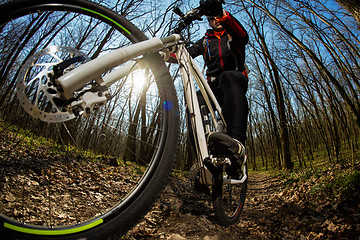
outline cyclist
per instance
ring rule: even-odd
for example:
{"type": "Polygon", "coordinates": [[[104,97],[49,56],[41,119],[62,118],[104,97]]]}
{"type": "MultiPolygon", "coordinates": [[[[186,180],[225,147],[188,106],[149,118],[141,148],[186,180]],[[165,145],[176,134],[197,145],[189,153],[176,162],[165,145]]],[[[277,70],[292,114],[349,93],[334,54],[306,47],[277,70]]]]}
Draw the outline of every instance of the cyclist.
{"type": "MultiPolygon", "coordinates": [[[[233,178],[238,178],[240,174],[240,168],[245,155],[245,150],[244,146],[246,138],[248,107],[246,95],[248,84],[248,77],[244,62],[245,60],[245,46],[249,39],[246,31],[242,25],[228,12],[223,9],[220,0],[201,0],[200,5],[202,12],[207,18],[211,29],[207,30],[205,36],[188,49],[190,55],[194,58],[202,54],[207,68],[206,75],[210,86],[222,108],[223,115],[227,124],[227,134],[217,132],[209,134],[208,139],[208,147],[212,155],[224,155],[231,160],[231,166],[226,170],[229,176],[233,178]]],[[[200,105],[204,104],[204,100],[199,93],[199,99],[200,105]]]]}

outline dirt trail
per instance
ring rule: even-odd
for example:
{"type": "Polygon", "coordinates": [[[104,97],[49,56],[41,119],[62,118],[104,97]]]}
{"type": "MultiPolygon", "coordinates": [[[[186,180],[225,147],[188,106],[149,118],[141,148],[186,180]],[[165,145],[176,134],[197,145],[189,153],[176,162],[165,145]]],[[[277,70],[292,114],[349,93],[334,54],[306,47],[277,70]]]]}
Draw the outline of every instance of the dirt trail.
{"type": "Polygon", "coordinates": [[[226,227],[220,226],[217,222],[211,207],[210,198],[197,194],[189,189],[189,185],[186,179],[181,179],[173,177],[163,193],[160,199],[142,221],[136,226],[126,235],[125,239],[137,239],[141,238],[150,239],[287,239],[299,239],[300,235],[291,233],[284,222],[292,221],[293,216],[287,215],[288,211],[281,211],[286,204],[280,199],[279,194],[281,195],[281,186],[278,180],[265,174],[252,174],[248,187],[248,193],[247,198],[243,212],[239,222],[234,225],[226,227]]]}
{"type": "Polygon", "coordinates": [[[160,199],[142,221],[131,230],[124,238],[129,239],[170,239],[174,240],[195,239],[205,240],[236,239],[298,239],[302,240],[309,239],[343,239],[360,240],[360,215],[357,210],[360,206],[354,208],[342,209],[331,200],[325,205],[307,202],[297,191],[292,191],[293,185],[285,186],[280,179],[261,173],[250,174],[247,198],[240,220],[237,224],[226,227],[219,225],[212,210],[210,198],[192,191],[187,180],[183,178],[172,177],[160,199]]]}

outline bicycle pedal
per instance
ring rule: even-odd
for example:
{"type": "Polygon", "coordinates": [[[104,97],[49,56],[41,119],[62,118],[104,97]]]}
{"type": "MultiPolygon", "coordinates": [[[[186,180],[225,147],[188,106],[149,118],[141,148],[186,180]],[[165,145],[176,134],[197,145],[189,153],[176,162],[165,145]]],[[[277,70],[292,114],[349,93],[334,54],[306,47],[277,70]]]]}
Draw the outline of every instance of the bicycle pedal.
{"type": "Polygon", "coordinates": [[[226,168],[230,166],[231,166],[231,162],[230,159],[224,156],[221,156],[217,157],[212,157],[212,164],[214,164],[216,166],[221,166],[226,168]]]}

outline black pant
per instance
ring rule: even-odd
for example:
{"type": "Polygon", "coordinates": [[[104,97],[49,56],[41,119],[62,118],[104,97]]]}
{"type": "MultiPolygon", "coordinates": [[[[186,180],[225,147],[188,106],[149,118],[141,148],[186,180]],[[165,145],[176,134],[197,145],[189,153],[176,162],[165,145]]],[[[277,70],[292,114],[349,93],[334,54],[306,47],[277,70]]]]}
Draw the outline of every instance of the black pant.
{"type": "MultiPolygon", "coordinates": [[[[232,71],[226,71],[222,72],[218,78],[213,82],[209,83],[210,86],[219,103],[222,108],[222,112],[225,120],[227,124],[227,134],[233,138],[238,140],[245,145],[246,137],[247,126],[248,108],[248,104],[246,96],[248,85],[248,79],[239,71],[234,70],[232,71]]],[[[198,95],[200,105],[204,105],[205,101],[199,92],[198,95]]]]}

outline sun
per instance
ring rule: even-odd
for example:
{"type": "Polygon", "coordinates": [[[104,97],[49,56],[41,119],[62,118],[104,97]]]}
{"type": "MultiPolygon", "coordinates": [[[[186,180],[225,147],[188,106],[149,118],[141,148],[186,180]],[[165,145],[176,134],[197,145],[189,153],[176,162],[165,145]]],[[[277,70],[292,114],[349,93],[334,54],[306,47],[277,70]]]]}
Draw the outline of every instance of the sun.
{"type": "Polygon", "coordinates": [[[143,69],[140,69],[133,71],[131,75],[131,79],[133,88],[133,91],[140,92],[143,88],[145,86],[146,82],[145,70],[143,69]]]}

